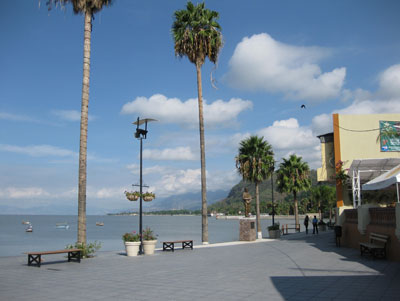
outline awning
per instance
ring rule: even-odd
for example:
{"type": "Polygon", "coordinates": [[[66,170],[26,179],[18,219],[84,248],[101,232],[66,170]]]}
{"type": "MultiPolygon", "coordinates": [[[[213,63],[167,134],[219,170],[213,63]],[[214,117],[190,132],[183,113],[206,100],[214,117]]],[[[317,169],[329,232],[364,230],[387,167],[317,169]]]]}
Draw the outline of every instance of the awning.
{"type": "Polygon", "coordinates": [[[352,180],[353,204],[354,208],[357,208],[361,203],[361,186],[364,189],[365,184],[390,171],[400,165],[400,158],[385,158],[383,159],[359,159],[353,160],[348,173],[352,180]]]}
{"type": "Polygon", "coordinates": [[[400,164],[392,169],[384,173],[372,180],[362,185],[362,190],[378,190],[386,188],[392,185],[400,182],[400,164]]]}
{"type": "Polygon", "coordinates": [[[353,160],[348,172],[348,176],[352,177],[357,173],[361,184],[364,184],[372,180],[396,167],[400,164],[400,158],[386,158],[384,159],[357,159],[353,160]]]}

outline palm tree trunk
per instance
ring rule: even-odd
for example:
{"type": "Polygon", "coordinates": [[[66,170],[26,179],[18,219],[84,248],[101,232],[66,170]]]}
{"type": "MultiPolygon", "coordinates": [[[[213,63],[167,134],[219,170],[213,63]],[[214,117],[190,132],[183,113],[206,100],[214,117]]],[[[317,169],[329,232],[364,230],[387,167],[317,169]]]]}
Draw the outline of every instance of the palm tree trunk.
{"type": "Polygon", "coordinates": [[[319,219],[322,220],[322,212],[321,207],[321,203],[319,200],[318,205],[319,219]]]}
{"type": "Polygon", "coordinates": [[[298,210],[298,204],[297,195],[295,191],[293,192],[294,196],[294,205],[295,217],[295,221],[296,227],[299,223],[298,210]]]}
{"type": "Polygon", "coordinates": [[[206,188],[206,174],[205,151],[204,128],[203,106],[202,95],[202,91],[201,68],[201,63],[196,61],[197,80],[198,96],[199,118],[200,143],[201,168],[201,185],[202,207],[202,244],[208,244],[208,226],[207,211],[206,188]]]}
{"type": "Polygon", "coordinates": [[[79,184],[78,195],[78,238],[77,236],[78,243],[86,244],[86,193],[87,171],[87,142],[88,120],[89,89],[90,71],[90,59],[91,41],[92,13],[88,10],[85,14],[84,33],[84,47],[83,70],[82,92],[81,109],[80,139],[79,162],[79,179],[78,186],[79,184]]]}
{"type": "Polygon", "coordinates": [[[260,210],[259,193],[259,183],[257,182],[255,183],[256,195],[256,215],[257,233],[257,238],[260,239],[262,238],[262,234],[260,218],[260,210]]]}

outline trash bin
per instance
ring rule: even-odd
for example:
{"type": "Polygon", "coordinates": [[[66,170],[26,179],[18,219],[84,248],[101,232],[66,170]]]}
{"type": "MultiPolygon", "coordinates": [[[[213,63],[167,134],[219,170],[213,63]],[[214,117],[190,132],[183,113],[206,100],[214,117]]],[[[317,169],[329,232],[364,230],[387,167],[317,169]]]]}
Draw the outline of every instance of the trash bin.
{"type": "Polygon", "coordinates": [[[340,239],[342,236],[342,227],[340,226],[335,226],[334,228],[335,236],[336,246],[340,247],[340,239]]]}
{"type": "Polygon", "coordinates": [[[337,237],[341,237],[342,235],[342,227],[340,226],[335,226],[334,229],[336,238],[337,237]]]}

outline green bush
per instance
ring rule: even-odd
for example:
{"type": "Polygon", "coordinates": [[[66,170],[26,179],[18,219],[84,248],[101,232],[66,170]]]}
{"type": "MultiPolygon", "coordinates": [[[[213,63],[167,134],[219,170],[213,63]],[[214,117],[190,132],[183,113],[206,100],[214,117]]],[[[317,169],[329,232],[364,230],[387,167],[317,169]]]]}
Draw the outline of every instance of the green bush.
{"type": "Polygon", "coordinates": [[[280,223],[278,222],[274,224],[270,226],[269,225],[267,229],[270,230],[279,230],[280,228],[280,223]]]}
{"type": "Polygon", "coordinates": [[[127,233],[125,233],[122,237],[123,241],[126,242],[136,242],[140,241],[140,235],[138,234],[134,231],[133,232],[127,233]]]}
{"type": "Polygon", "coordinates": [[[86,245],[82,243],[75,243],[75,245],[73,245],[71,244],[66,246],[66,249],[74,249],[76,248],[81,250],[81,258],[87,258],[94,257],[95,252],[99,250],[101,247],[101,242],[95,241],[95,242],[87,244],[86,245]]]}

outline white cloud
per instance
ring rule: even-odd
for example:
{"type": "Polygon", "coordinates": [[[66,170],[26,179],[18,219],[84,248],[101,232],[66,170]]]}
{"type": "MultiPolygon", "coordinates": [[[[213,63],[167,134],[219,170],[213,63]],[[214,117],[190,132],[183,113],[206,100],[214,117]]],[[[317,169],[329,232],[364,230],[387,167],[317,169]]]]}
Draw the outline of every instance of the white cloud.
{"type": "Polygon", "coordinates": [[[305,148],[312,146],[316,144],[314,140],[317,140],[313,134],[311,129],[307,127],[300,127],[296,118],[291,118],[287,120],[275,121],[272,126],[262,129],[257,132],[261,135],[272,145],[274,149],[283,150],[305,148]]]}
{"type": "MultiPolygon", "coordinates": [[[[157,165],[149,167],[147,167],[143,168],[142,173],[143,175],[147,175],[164,173],[167,168],[168,167],[157,165]]],[[[133,174],[138,175],[140,172],[140,166],[136,164],[131,164],[126,166],[131,172],[133,174]]]]}
{"type": "Polygon", "coordinates": [[[386,98],[400,98],[400,64],[396,65],[394,65],[390,67],[383,72],[379,75],[379,81],[380,89],[379,93],[380,93],[386,98]]]}
{"type": "MultiPolygon", "coordinates": [[[[73,122],[80,121],[81,117],[81,112],[74,110],[53,110],[51,113],[56,116],[63,120],[73,122]]],[[[90,121],[94,120],[94,117],[90,115],[88,117],[89,122],[90,121]]]]}
{"type": "Polygon", "coordinates": [[[312,121],[312,127],[314,132],[318,134],[322,134],[333,131],[332,118],[333,113],[352,115],[367,114],[389,114],[395,112],[400,112],[400,65],[393,65],[381,73],[378,78],[379,80],[379,87],[377,93],[372,93],[369,91],[358,89],[350,93],[354,101],[349,105],[341,109],[335,110],[330,114],[323,114],[315,116],[312,121]]]}
{"type": "Polygon", "coordinates": [[[48,192],[42,188],[38,187],[25,187],[21,188],[13,187],[8,187],[6,188],[0,189],[0,197],[4,198],[19,199],[21,198],[26,199],[34,198],[50,196],[48,192]]]}
{"type": "MultiPolygon", "coordinates": [[[[125,104],[122,108],[121,113],[124,114],[131,114],[136,113],[142,116],[154,118],[164,123],[186,124],[194,126],[198,124],[198,104],[197,99],[190,99],[183,101],[177,98],[167,98],[166,96],[159,94],[155,94],[149,98],[143,97],[138,97],[134,100],[125,104]]],[[[217,100],[210,104],[203,100],[205,124],[208,126],[222,125],[227,126],[234,124],[238,115],[243,111],[252,108],[252,101],[244,100],[237,98],[233,98],[228,101],[217,100]]]]}
{"type": "Polygon", "coordinates": [[[40,122],[39,121],[35,119],[28,116],[22,115],[13,114],[4,112],[0,112],[0,120],[20,121],[36,122],[40,122]]]}
{"type": "Polygon", "coordinates": [[[145,149],[143,152],[143,158],[145,159],[158,160],[179,160],[181,161],[194,160],[198,159],[189,147],[179,147],[175,148],[166,148],[161,150],[155,149],[145,149]]]}
{"type": "Polygon", "coordinates": [[[298,121],[294,117],[286,120],[275,121],[273,125],[259,130],[257,134],[264,137],[264,139],[270,143],[273,149],[275,156],[275,160],[279,161],[283,158],[287,158],[290,154],[295,154],[302,157],[309,164],[311,168],[317,168],[320,164],[320,154],[319,141],[309,127],[299,125],[298,121]]]}
{"type": "MultiPolygon", "coordinates": [[[[162,166],[157,165],[146,168],[148,169],[146,180],[152,183],[152,184],[149,190],[155,192],[157,196],[161,198],[188,193],[197,193],[201,191],[201,170],[188,168],[186,169],[180,169],[173,166],[162,166]]],[[[207,191],[228,190],[239,182],[240,178],[235,169],[226,171],[226,170],[207,171],[207,191]]],[[[130,168],[136,166],[127,166],[130,168]]]]}
{"type": "Polygon", "coordinates": [[[24,154],[35,157],[52,156],[68,157],[69,156],[77,156],[77,153],[69,150],[49,145],[32,145],[23,147],[14,145],[0,144],[0,151],[4,151],[16,153],[24,154]]]}
{"type": "Polygon", "coordinates": [[[332,132],[333,131],[332,120],[332,115],[330,114],[322,114],[315,116],[312,120],[312,128],[313,132],[317,135],[320,135],[332,132]]]}
{"type": "Polygon", "coordinates": [[[339,96],[346,76],[346,68],[337,68],[329,72],[322,73],[321,69],[317,64],[319,60],[329,55],[329,50],[318,47],[302,47],[285,44],[275,40],[269,34],[263,33],[249,37],[246,37],[237,45],[233,55],[229,61],[230,69],[226,76],[226,78],[231,85],[238,88],[246,90],[257,90],[283,93],[287,98],[296,99],[303,99],[313,101],[320,101],[335,98],[339,96]]]}

